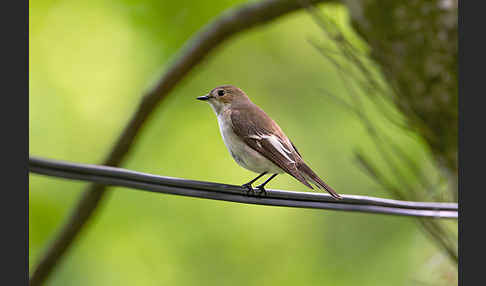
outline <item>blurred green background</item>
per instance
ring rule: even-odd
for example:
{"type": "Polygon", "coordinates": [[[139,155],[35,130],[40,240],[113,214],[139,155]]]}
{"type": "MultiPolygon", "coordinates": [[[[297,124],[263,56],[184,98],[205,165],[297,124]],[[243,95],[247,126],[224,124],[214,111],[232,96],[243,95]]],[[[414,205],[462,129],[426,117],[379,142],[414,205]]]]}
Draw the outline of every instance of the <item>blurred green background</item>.
{"type": "MultiPolygon", "coordinates": [[[[437,274],[434,264],[444,259],[419,229],[415,220],[403,217],[248,205],[149,193],[122,188],[111,188],[110,195],[48,281],[49,285],[414,285],[437,274]]],[[[245,90],[250,98],[278,122],[314,170],[340,193],[391,197],[359,169],[352,152],[359,148],[373,157],[377,152],[364,127],[355,116],[322,94],[322,88],[344,98],[347,91],[335,70],[309,43],[309,39],[325,40],[322,32],[307,13],[301,11],[240,35],[225,43],[187,77],[155,111],[123,167],[148,173],[233,184],[242,184],[255,176],[234,163],[221,140],[215,116],[209,106],[194,99],[218,85],[233,84],[245,90]]],[[[29,8],[30,80],[29,113],[29,148],[32,155],[88,163],[101,162],[135,109],[142,95],[162,74],[176,52],[189,37],[225,9],[243,1],[218,0],[202,1],[123,0],[119,1],[31,0],[29,8]]],[[[69,213],[86,184],[79,182],[49,178],[33,174],[29,179],[29,268],[34,265],[69,213]]],[[[388,125],[386,119],[370,109],[370,116],[420,164],[425,166],[429,155],[421,142],[388,125]]],[[[358,47],[366,48],[349,29],[346,8],[324,5],[319,8],[341,23],[348,31],[358,47]]],[[[289,176],[281,174],[270,184],[269,188],[307,191],[304,186],[289,176]]]]}

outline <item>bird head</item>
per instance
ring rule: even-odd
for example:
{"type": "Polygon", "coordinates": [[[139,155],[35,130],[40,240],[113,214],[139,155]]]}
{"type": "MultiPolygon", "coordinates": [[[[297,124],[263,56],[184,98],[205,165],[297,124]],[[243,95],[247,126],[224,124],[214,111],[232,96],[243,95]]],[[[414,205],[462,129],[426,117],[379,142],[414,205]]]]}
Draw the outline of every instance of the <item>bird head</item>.
{"type": "Polygon", "coordinates": [[[232,85],[224,85],[215,88],[211,90],[208,94],[203,96],[197,97],[198,100],[207,101],[211,106],[216,113],[217,114],[226,109],[231,107],[236,104],[245,102],[250,101],[248,97],[241,89],[236,87],[232,85]]]}

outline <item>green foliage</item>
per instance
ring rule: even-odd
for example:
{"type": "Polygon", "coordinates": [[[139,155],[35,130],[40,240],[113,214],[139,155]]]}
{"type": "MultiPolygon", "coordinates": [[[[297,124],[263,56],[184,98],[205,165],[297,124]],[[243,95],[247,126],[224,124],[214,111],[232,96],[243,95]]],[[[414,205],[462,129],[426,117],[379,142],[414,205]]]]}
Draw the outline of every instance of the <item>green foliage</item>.
{"type": "MultiPolygon", "coordinates": [[[[109,197],[75,244],[51,279],[49,285],[317,285],[405,285],[411,282],[432,250],[411,219],[386,216],[246,205],[146,193],[114,187],[109,197]]],[[[323,88],[343,98],[346,88],[334,70],[306,40],[321,37],[321,31],[304,11],[243,34],[228,42],[191,73],[158,108],[141,134],[124,167],[150,173],[241,185],[254,175],[233,163],[220,137],[215,117],[210,107],[194,99],[218,85],[230,83],[240,87],[278,122],[316,172],[340,193],[389,196],[361,172],[353,160],[353,151],[357,148],[368,150],[371,157],[377,153],[366,131],[356,118],[318,91],[323,88]]],[[[145,90],[160,76],[176,51],[199,28],[223,10],[241,1],[38,1],[30,2],[30,123],[30,154],[79,162],[100,163],[132,113],[145,90]]],[[[29,264],[31,268],[78,198],[85,184],[31,175],[29,195],[29,264]]],[[[427,157],[423,144],[390,127],[388,131],[421,165],[427,157]]],[[[270,188],[308,191],[291,177],[282,175],[272,181],[270,188]]],[[[388,126],[385,119],[371,109],[371,115],[378,125],[388,126]]],[[[345,24],[347,15],[342,7],[333,7],[340,19],[345,24]]]]}
{"type": "Polygon", "coordinates": [[[353,26],[367,41],[373,49],[373,57],[381,66],[386,75],[388,81],[395,87],[396,95],[394,101],[398,108],[406,115],[411,127],[419,133],[428,144],[436,162],[453,183],[451,189],[457,202],[457,189],[458,163],[457,153],[458,135],[458,67],[457,63],[458,47],[458,0],[443,1],[439,0],[414,0],[406,2],[392,1],[362,0],[364,1],[346,1],[354,12],[353,26]]]}

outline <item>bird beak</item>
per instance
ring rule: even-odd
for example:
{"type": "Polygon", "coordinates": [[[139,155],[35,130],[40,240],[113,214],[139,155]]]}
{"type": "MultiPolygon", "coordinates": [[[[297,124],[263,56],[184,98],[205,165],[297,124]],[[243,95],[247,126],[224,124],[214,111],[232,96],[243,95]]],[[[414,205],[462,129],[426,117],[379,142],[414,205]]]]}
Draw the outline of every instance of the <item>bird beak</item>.
{"type": "Polygon", "coordinates": [[[199,100],[206,101],[207,100],[211,97],[207,95],[203,95],[205,96],[200,96],[196,98],[199,100]]]}

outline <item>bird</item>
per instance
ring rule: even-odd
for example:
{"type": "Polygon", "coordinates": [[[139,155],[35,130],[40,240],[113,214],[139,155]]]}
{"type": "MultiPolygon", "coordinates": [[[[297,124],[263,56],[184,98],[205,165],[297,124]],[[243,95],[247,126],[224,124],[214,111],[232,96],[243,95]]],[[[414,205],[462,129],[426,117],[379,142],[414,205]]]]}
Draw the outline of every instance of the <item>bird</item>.
{"type": "Polygon", "coordinates": [[[301,155],[293,143],[284,133],[278,124],[267,115],[261,108],[254,104],[243,90],[232,85],[223,85],[212,89],[207,95],[197,97],[198,100],[205,101],[209,103],[216,115],[221,135],[229,152],[238,165],[260,175],[241,186],[246,189],[247,193],[256,192],[251,185],[266,174],[272,174],[266,181],[256,187],[257,193],[266,194],[265,186],[279,174],[287,173],[309,188],[314,189],[310,183],[314,184],[317,188],[326,190],[335,199],[342,198],[337,192],[323,181],[304,161],[301,155]]]}

